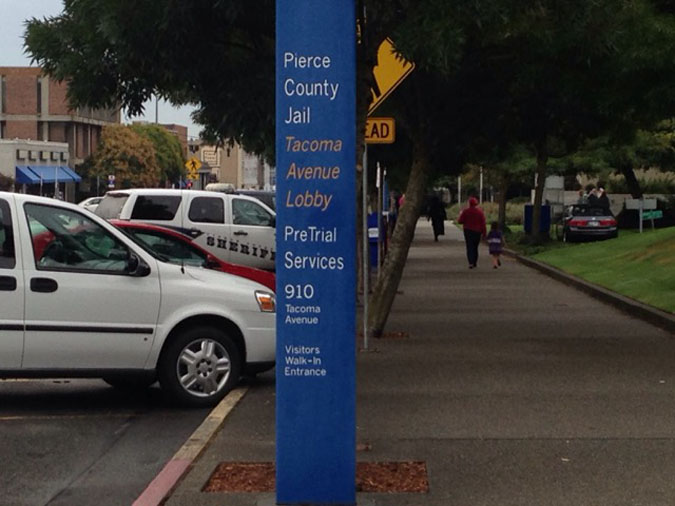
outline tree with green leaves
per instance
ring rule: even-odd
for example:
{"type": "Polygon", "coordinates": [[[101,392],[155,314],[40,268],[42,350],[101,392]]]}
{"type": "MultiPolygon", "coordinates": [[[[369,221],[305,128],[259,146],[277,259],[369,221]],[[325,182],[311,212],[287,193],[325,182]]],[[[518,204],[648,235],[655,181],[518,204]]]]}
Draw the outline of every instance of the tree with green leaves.
{"type": "Polygon", "coordinates": [[[155,124],[134,124],[129,127],[132,131],[152,142],[155,151],[156,163],[161,172],[161,178],[168,183],[178,183],[185,173],[183,150],[177,137],[163,127],[155,124]]]}
{"type": "Polygon", "coordinates": [[[14,178],[0,174],[0,191],[8,191],[14,188],[15,181],[14,178]]]}
{"type": "Polygon", "coordinates": [[[88,163],[90,175],[105,178],[109,175],[115,175],[115,188],[148,187],[155,187],[159,185],[162,179],[162,173],[157,161],[154,145],[150,140],[137,133],[129,126],[117,125],[109,125],[103,127],[101,138],[98,146],[88,163]]]}

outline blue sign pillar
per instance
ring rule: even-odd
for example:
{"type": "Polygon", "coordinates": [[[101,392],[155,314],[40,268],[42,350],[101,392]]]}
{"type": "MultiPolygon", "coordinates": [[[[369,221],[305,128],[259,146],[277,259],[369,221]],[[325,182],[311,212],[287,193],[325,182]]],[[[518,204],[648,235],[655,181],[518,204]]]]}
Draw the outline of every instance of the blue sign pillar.
{"type": "Polygon", "coordinates": [[[278,504],[355,504],[355,303],[356,268],[355,263],[355,159],[355,58],[356,26],[354,0],[276,0],[276,150],[277,172],[277,248],[276,483],[278,504]]]}

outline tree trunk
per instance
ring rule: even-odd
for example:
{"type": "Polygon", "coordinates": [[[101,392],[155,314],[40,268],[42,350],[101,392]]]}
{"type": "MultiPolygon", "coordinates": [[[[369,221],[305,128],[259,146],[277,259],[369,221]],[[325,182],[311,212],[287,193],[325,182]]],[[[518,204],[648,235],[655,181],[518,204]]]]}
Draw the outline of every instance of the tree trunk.
{"type": "Polygon", "coordinates": [[[498,189],[499,193],[498,206],[498,219],[500,230],[504,231],[506,226],[506,212],[507,194],[509,185],[509,181],[507,175],[502,175],[499,179],[499,185],[498,189]]]}
{"type": "Polygon", "coordinates": [[[370,301],[367,331],[372,337],[381,337],[386,322],[395,298],[416,226],[423,204],[426,185],[428,163],[425,149],[419,141],[415,145],[413,156],[414,160],[405,193],[405,203],[401,208],[387,254],[381,271],[381,275],[377,281],[370,301]]]}
{"type": "Polygon", "coordinates": [[[629,191],[634,199],[641,199],[643,195],[639,182],[636,177],[633,168],[630,164],[621,164],[620,170],[625,179],[629,191]]]}
{"type": "Polygon", "coordinates": [[[536,170],[537,180],[535,190],[535,197],[533,205],[532,222],[532,228],[531,233],[534,238],[539,237],[541,234],[540,230],[541,220],[541,209],[547,169],[547,162],[548,156],[546,150],[543,146],[537,146],[537,163],[536,170]]]}

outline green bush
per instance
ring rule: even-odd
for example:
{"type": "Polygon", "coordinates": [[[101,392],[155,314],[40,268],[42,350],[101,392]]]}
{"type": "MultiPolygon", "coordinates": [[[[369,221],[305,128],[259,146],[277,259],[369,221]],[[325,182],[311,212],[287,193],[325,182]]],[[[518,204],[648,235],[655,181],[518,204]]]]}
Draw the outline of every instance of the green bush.
{"type": "MultiPolygon", "coordinates": [[[[506,207],[506,225],[523,225],[523,214],[524,204],[522,203],[508,201],[506,207]]],[[[499,211],[497,202],[485,202],[480,206],[482,209],[486,216],[486,221],[488,224],[498,220],[498,213],[499,211]]],[[[448,219],[456,221],[461,211],[468,204],[464,203],[460,206],[459,204],[454,204],[447,209],[447,213],[448,219]]]]}
{"type": "Polygon", "coordinates": [[[14,186],[14,179],[8,176],[7,176],[0,174],[0,191],[7,191],[11,190],[14,186]]]}

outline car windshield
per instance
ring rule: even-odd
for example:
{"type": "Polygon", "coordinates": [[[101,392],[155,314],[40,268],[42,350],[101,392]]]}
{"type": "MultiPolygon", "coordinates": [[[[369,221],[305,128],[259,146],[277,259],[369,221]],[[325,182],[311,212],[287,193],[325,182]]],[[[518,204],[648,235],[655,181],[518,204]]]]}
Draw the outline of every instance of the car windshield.
{"type": "Polygon", "coordinates": [[[579,206],[573,206],[570,214],[573,216],[609,216],[611,215],[610,211],[606,209],[601,207],[579,206]]]}
{"type": "Polygon", "coordinates": [[[207,260],[207,254],[194,247],[189,243],[178,238],[155,230],[129,227],[120,227],[123,231],[157,258],[168,263],[183,265],[204,266],[207,260]]]}
{"type": "Polygon", "coordinates": [[[129,196],[127,193],[109,193],[104,196],[95,210],[95,214],[105,219],[114,219],[119,218],[123,207],[129,196]]]}

